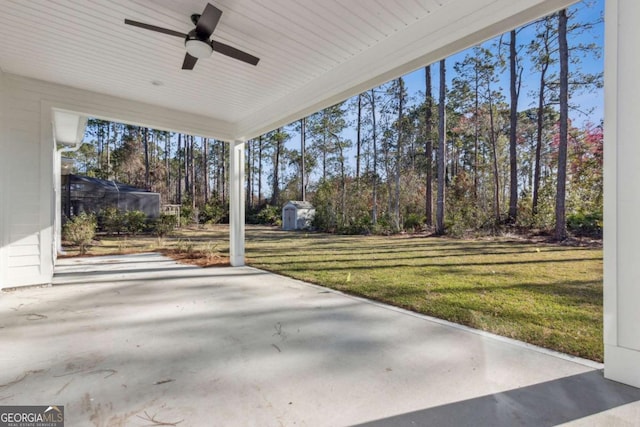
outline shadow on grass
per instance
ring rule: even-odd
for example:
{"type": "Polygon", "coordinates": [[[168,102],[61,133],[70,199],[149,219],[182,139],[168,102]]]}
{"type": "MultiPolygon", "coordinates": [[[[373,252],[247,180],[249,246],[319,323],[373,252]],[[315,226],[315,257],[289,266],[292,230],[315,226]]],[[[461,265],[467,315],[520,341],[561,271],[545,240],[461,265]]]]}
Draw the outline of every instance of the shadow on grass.
{"type": "Polygon", "coordinates": [[[478,293],[511,290],[525,291],[531,293],[548,295],[556,297],[568,297],[576,300],[574,301],[580,304],[584,303],[597,304],[601,305],[602,301],[602,287],[589,280],[574,280],[554,283],[532,283],[505,285],[498,285],[492,286],[486,285],[482,285],[470,287],[435,287],[429,290],[437,294],[456,293],[478,293]]]}
{"type": "MultiPolygon", "coordinates": [[[[501,318],[510,321],[514,320],[521,324],[537,324],[542,326],[546,325],[556,317],[544,311],[536,312],[536,307],[525,304],[519,305],[499,306],[491,294],[492,292],[512,289],[554,297],[554,303],[560,303],[568,308],[576,307],[581,309],[588,305],[594,308],[601,308],[602,302],[602,295],[601,288],[586,288],[581,284],[579,289],[547,284],[528,284],[526,285],[510,285],[502,287],[483,286],[475,288],[420,288],[404,286],[388,287],[381,287],[375,290],[355,288],[344,286],[336,286],[335,288],[347,293],[388,303],[421,313],[442,317],[443,311],[454,311],[458,313],[455,319],[444,316],[449,320],[473,326],[471,312],[478,312],[501,318]],[[474,294],[480,296],[487,296],[487,299],[449,299],[461,294],[474,294]]],[[[559,314],[562,320],[582,322],[588,322],[593,321],[593,316],[588,312],[579,311],[572,313],[563,312],[559,314]]]]}
{"type": "MultiPolygon", "coordinates": [[[[525,251],[486,251],[468,250],[465,248],[458,248],[461,252],[448,252],[425,249],[423,255],[415,252],[423,252],[416,249],[406,250],[355,250],[346,248],[328,259],[318,260],[300,260],[297,258],[313,256],[321,256],[320,252],[313,254],[297,252],[291,254],[291,249],[287,249],[274,251],[265,249],[263,250],[248,250],[253,260],[259,260],[273,258],[281,258],[287,255],[287,264],[293,261],[297,264],[301,263],[318,264],[327,264],[341,262],[350,262],[363,261],[363,257],[368,256],[389,255],[391,256],[377,257],[371,261],[379,262],[380,261],[424,259],[445,259],[451,257],[456,258],[469,257],[521,255],[526,256],[530,256],[534,253],[530,249],[525,251]],[[351,254],[349,256],[343,256],[342,252],[351,254]],[[409,253],[414,254],[411,256],[403,256],[409,253]]],[[[540,262],[553,262],[555,259],[545,259],[540,262]]],[[[515,259],[513,263],[519,263],[515,259]]],[[[268,264],[273,262],[266,261],[268,264]]]]}
{"type": "MultiPolygon", "coordinates": [[[[367,265],[359,265],[357,266],[347,265],[332,266],[328,269],[332,271],[341,270],[349,271],[360,270],[371,270],[401,268],[411,268],[420,267],[424,268],[449,269],[457,267],[463,268],[467,267],[480,266],[482,267],[506,265],[504,266],[528,264],[526,265],[565,263],[570,263],[603,260],[600,256],[590,258],[566,258],[560,259],[538,260],[504,261],[482,262],[450,263],[444,263],[440,264],[432,263],[406,263],[384,264],[375,264],[378,262],[384,262],[384,259],[376,259],[376,263],[372,263],[367,265]]],[[[287,261],[280,262],[256,263],[262,268],[268,269],[277,266],[286,266],[286,271],[326,271],[328,268],[324,266],[315,266],[316,262],[312,261],[295,262],[287,261]],[[296,266],[300,263],[311,265],[296,266]]],[[[424,257],[412,257],[406,259],[421,259],[424,257]]],[[[395,259],[389,260],[394,261],[395,259]]]]}

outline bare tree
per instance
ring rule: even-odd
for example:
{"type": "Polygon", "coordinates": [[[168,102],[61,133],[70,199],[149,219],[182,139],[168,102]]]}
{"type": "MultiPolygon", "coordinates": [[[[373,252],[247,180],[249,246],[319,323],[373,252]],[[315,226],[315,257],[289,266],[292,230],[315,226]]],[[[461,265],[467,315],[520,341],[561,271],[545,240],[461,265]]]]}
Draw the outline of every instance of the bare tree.
{"type": "Polygon", "coordinates": [[[178,134],[177,151],[178,164],[177,171],[178,169],[177,178],[177,186],[176,190],[177,194],[177,203],[182,205],[182,170],[181,157],[184,157],[182,150],[182,134],[180,133],[178,134]]]}
{"type": "Polygon", "coordinates": [[[536,123],[536,139],[534,169],[533,189],[532,200],[532,212],[535,216],[538,211],[540,181],[541,173],[541,154],[542,150],[544,126],[545,122],[544,117],[546,97],[547,75],[550,66],[553,62],[552,55],[551,38],[553,34],[552,23],[553,16],[549,16],[542,19],[539,23],[539,28],[537,40],[531,43],[529,53],[537,53],[536,57],[536,65],[540,72],[538,94],[538,101],[536,123]]]}
{"type": "Polygon", "coordinates": [[[406,92],[404,83],[404,79],[401,77],[396,80],[397,112],[396,131],[397,135],[395,162],[395,171],[394,178],[395,186],[394,190],[393,217],[395,231],[399,231],[401,227],[400,220],[400,185],[402,169],[404,135],[403,131],[404,121],[404,105],[406,96],[406,92]]]}
{"type": "Polygon", "coordinates": [[[564,9],[558,13],[558,29],[559,51],[560,64],[559,109],[560,118],[559,127],[558,165],[557,174],[556,211],[555,238],[558,240],[564,240],[567,236],[565,211],[566,189],[567,150],[568,136],[568,78],[569,56],[567,38],[567,11],[564,9]]]}
{"type": "Polygon", "coordinates": [[[371,110],[372,130],[373,159],[372,188],[372,224],[377,224],[377,218],[378,214],[377,209],[378,199],[377,201],[378,193],[378,171],[377,160],[378,156],[377,147],[377,130],[376,107],[376,100],[375,89],[370,89],[370,96],[369,98],[371,110]]]}
{"type": "Polygon", "coordinates": [[[425,203],[426,223],[429,227],[433,225],[432,183],[433,179],[432,172],[432,153],[433,149],[432,132],[432,123],[433,119],[432,114],[433,104],[431,74],[431,67],[429,65],[425,67],[425,145],[426,167],[426,180],[425,203]]]}
{"type": "Polygon", "coordinates": [[[145,189],[150,190],[149,162],[149,144],[148,137],[149,135],[148,128],[145,127],[143,133],[144,160],[145,170],[145,189]]]}
{"type": "Polygon", "coordinates": [[[260,134],[258,142],[259,146],[258,147],[258,205],[262,204],[262,186],[263,164],[263,136],[260,134]]]}
{"type": "Polygon", "coordinates": [[[362,140],[361,136],[362,120],[362,102],[363,94],[359,94],[357,98],[357,121],[356,158],[356,181],[359,185],[360,176],[361,154],[361,150],[362,140]]]}
{"type": "Polygon", "coordinates": [[[208,153],[209,149],[208,138],[202,138],[203,162],[203,178],[204,204],[208,203],[209,195],[209,162],[208,153]]]}
{"type": "Polygon", "coordinates": [[[510,190],[509,213],[509,220],[514,223],[517,219],[518,191],[517,153],[517,146],[518,102],[521,80],[522,68],[518,66],[516,43],[517,34],[515,29],[510,32],[510,52],[509,57],[510,67],[510,126],[509,141],[510,175],[510,190]]]}
{"type": "Polygon", "coordinates": [[[445,231],[444,220],[445,198],[445,167],[446,161],[445,157],[446,131],[446,110],[445,106],[446,100],[446,59],[440,60],[439,105],[439,119],[438,128],[439,138],[437,156],[437,176],[438,181],[436,211],[436,234],[442,235],[445,231]]]}
{"type": "Polygon", "coordinates": [[[305,163],[306,151],[306,118],[302,118],[300,121],[300,131],[301,145],[300,168],[300,175],[301,197],[301,201],[306,201],[306,184],[305,186],[306,178],[306,167],[305,163]]]}

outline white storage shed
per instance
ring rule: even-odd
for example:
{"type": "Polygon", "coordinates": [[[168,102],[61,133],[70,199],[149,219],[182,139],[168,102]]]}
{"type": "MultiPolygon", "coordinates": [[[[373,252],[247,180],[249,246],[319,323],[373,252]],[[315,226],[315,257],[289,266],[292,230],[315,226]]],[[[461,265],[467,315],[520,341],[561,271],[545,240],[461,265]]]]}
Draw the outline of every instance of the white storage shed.
{"type": "Polygon", "coordinates": [[[293,230],[306,229],[310,228],[315,213],[315,209],[311,203],[304,201],[290,201],[283,207],[282,220],[282,224],[283,230],[293,230]]]}

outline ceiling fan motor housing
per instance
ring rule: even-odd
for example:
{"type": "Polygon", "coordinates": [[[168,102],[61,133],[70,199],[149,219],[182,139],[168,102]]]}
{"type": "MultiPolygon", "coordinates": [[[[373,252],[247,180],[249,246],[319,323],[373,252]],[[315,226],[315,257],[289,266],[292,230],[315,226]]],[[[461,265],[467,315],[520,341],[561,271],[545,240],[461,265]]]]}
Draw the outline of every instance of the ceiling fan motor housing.
{"type": "Polygon", "coordinates": [[[185,47],[189,55],[199,59],[208,57],[213,53],[213,49],[209,41],[201,39],[196,33],[196,31],[194,28],[187,36],[185,40],[185,47]]]}

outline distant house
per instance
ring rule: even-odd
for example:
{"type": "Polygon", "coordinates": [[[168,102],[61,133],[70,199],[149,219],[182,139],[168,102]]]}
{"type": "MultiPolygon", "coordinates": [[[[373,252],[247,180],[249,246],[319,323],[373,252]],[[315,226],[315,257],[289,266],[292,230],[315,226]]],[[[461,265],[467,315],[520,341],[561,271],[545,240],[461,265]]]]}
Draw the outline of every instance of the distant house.
{"type": "Polygon", "coordinates": [[[158,217],[160,210],[160,194],[135,187],[115,181],[110,181],[79,175],[68,174],[62,176],[62,197],[61,203],[63,218],[68,219],[82,212],[97,213],[109,207],[114,207],[120,211],[141,210],[150,218],[158,217]]]}
{"type": "Polygon", "coordinates": [[[283,230],[293,230],[306,229],[310,228],[315,213],[315,209],[311,203],[304,201],[290,201],[283,207],[282,220],[282,226],[283,230]]]}

